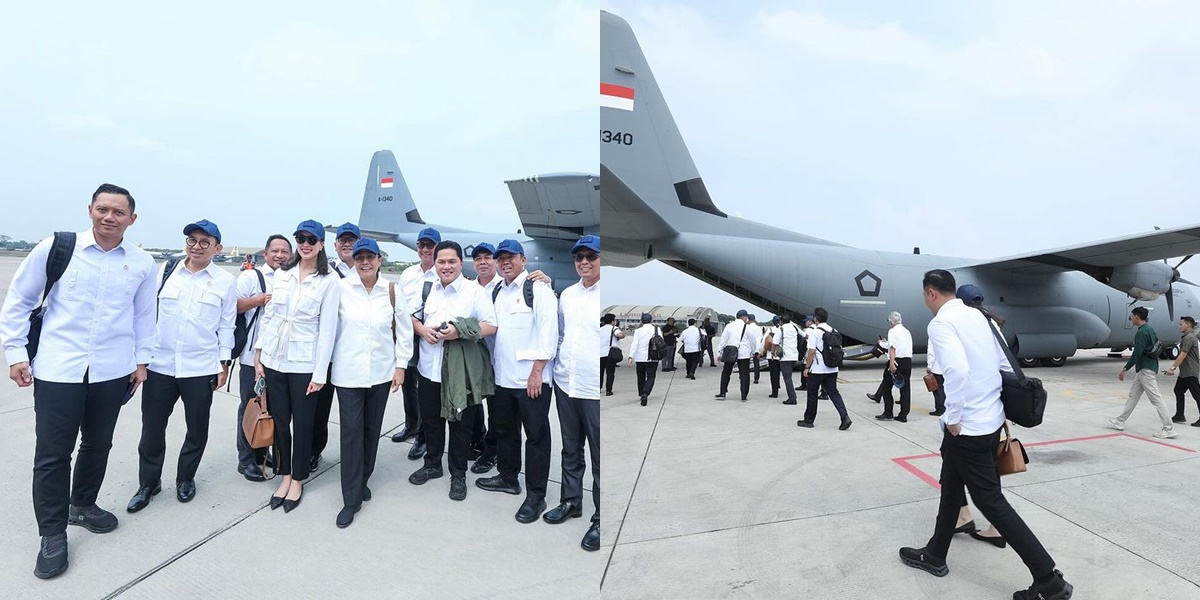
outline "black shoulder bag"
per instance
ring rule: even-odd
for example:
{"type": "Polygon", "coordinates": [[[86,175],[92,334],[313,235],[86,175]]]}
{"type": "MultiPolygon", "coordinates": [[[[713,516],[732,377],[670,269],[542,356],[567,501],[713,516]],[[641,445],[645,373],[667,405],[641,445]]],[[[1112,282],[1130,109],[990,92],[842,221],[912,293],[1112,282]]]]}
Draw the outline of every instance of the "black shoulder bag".
{"type": "Polygon", "coordinates": [[[1024,376],[1019,363],[992,323],[991,319],[984,314],[985,321],[1008,360],[1014,371],[1012,372],[1001,371],[1002,382],[1001,397],[1007,419],[1021,426],[1029,428],[1036,427],[1042,423],[1047,399],[1047,393],[1039,379],[1024,376]]]}
{"type": "Polygon", "coordinates": [[[612,324],[610,332],[610,347],[608,356],[609,360],[615,363],[619,363],[623,358],[622,349],[618,346],[612,346],[615,336],[616,326],[612,324]]]}
{"type": "Polygon", "coordinates": [[[49,293],[54,285],[60,280],[71,260],[76,242],[76,232],[56,232],[46,263],[46,274],[47,280],[41,302],[32,312],[29,318],[30,324],[26,347],[28,360],[32,361],[37,353],[49,293]]]}

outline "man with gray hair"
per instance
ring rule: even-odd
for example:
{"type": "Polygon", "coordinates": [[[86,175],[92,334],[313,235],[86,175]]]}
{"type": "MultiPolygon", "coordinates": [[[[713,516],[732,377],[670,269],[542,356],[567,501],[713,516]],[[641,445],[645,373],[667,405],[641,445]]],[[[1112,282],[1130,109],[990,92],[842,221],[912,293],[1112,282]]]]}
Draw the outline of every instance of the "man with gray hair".
{"type": "Polygon", "coordinates": [[[910,412],[911,392],[910,384],[913,348],[913,340],[911,334],[902,324],[902,317],[899,312],[893,311],[887,316],[890,327],[887,336],[888,354],[889,358],[888,369],[892,376],[893,385],[885,387],[883,394],[884,398],[884,412],[875,417],[879,420],[894,420],[900,422],[907,422],[907,416],[910,412]],[[900,412],[893,417],[893,387],[899,387],[900,403],[900,412]]]}

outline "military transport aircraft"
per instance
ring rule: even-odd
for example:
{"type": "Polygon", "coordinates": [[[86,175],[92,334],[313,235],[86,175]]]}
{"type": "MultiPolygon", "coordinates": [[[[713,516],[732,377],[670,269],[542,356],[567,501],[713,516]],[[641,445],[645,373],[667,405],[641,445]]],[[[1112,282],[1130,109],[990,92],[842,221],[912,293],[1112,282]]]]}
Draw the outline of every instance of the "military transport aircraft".
{"type": "Polygon", "coordinates": [[[1134,304],[1152,308],[1150,321],[1171,354],[1177,353],[1179,315],[1197,315],[1200,303],[1177,267],[1200,250],[1200,226],[1166,229],[1097,243],[990,260],[874,251],[852,247],[724,214],[709,195],[630,26],[620,17],[602,11],[600,80],[601,220],[606,266],[634,266],[655,259],[773,313],[806,314],[819,305],[829,310],[830,320],[847,338],[847,357],[869,357],[870,343],[886,326],[886,315],[893,309],[903,314],[918,353],[926,350],[926,327],[931,316],[923,301],[921,283],[924,271],[941,267],[952,272],[960,283],[974,283],[984,291],[988,308],[1006,319],[1004,333],[1024,365],[1060,366],[1080,348],[1124,348],[1132,345],[1134,329],[1128,317],[1134,304]],[[756,257],[796,257],[793,264],[770,264],[756,257]],[[1165,259],[1188,255],[1173,267],[1165,259]],[[864,343],[852,353],[851,343],[864,343]]]}
{"type": "MultiPolygon", "coordinates": [[[[469,256],[475,244],[487,242],[495,246],[502,240],[510,238],[520,241],[525,251],[528,271],[541,270],[552,278],[555,290],[560,292],[578,279],[570,249],[582,235],[599,233],[599,176],[582,173],[554,173],[505,182],[516,206],[523,229],[508,233],[480,232],[424,222],[418,210],[391,150],[380,150],[374,153],[367,177],[358,225],[364,236],[387,242],[396,242],[416,251],[416,237],[422,228],[431,227],[438,229],[444,239],[454,240],[463,246],[465,258],[464,272],[471,277],[475,276],[469,256]]],[[[326,230],[335,231],[337,226],[329,226],[326,230]]]]}

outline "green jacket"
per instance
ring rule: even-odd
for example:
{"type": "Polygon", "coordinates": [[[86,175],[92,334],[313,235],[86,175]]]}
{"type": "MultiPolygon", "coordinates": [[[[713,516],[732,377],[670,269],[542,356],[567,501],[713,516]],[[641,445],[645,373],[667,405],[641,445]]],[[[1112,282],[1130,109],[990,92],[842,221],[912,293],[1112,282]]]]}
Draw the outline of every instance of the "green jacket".
{"type": "Polygon", "coordinates": [[[441,417],[452,422],[460,420],[462,413],[467,407],[482,404],[484,398],[493,395],[495,391],[494,375],[489,351],[480,334],[480,325],[477,319],[466,318],[454,320],[454,324],[459,333],[459,339],[444,342],[444,352],[442,368],[441,401],[441,417]]]}
{"type": "Polygon", "coordinates": [[[1152,371],[1157,371],[1159,365],[1157,356],[1147,355],[1146,350],[1152,346],[1158,339],[1154,330],[1146,323],[1139,327],[1135,335],[1135,341],[1132,355],[1125,367],[1126,371],[1132,367],[1137,372],[1143,369],[1149,369],[1152,371]]]}

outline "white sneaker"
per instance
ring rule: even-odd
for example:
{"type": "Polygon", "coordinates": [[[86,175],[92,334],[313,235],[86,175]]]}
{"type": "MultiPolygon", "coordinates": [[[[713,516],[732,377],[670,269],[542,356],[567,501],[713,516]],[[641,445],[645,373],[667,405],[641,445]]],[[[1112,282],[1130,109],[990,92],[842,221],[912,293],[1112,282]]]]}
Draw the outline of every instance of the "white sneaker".
{"type": "Polygon", "coordinates": [[[1120,431],[1124,431],[1125,429],[1124,423],[1116,418],[1111,418],[1107,421],[1113,428],[1120,431]]]}
{"type": "Polygon", "coordinates": [[[1178,433],[1172,428],[1163,428],[1163,429],[1153,434],[1153,437],[1163,439],[1167,439],[1176,438],[1178,433]]]}

